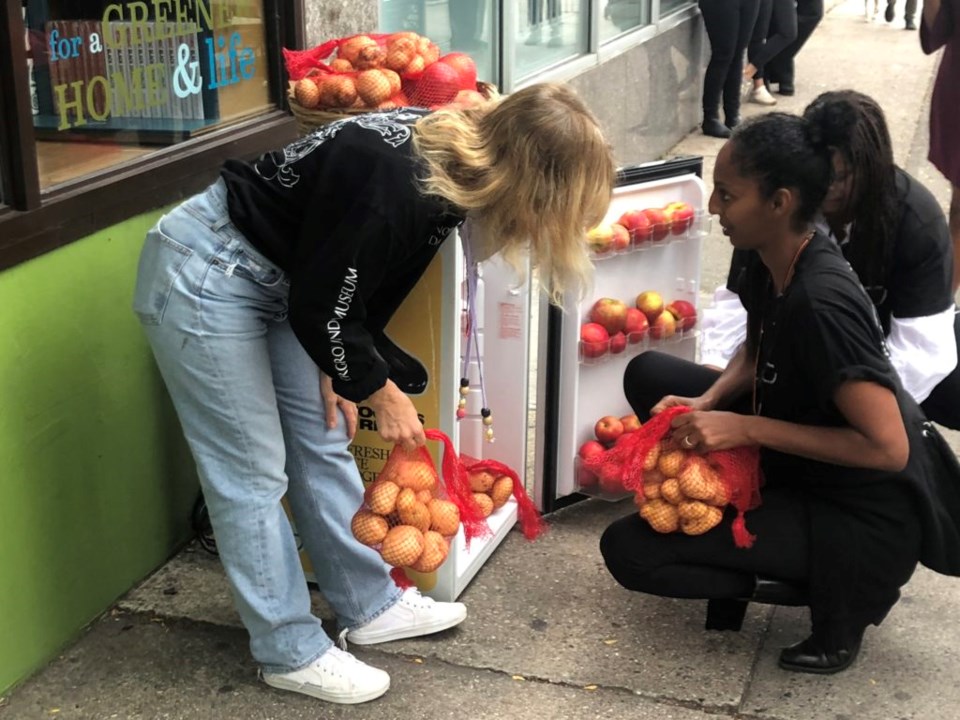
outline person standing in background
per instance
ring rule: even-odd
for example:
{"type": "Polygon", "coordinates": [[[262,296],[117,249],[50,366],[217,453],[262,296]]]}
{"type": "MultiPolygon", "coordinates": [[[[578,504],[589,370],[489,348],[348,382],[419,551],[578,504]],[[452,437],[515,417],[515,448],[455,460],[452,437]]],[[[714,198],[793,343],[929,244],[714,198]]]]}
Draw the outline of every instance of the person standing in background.
{"type": "MultiPolygon", "coordinates": [[[[905,27],[906,30],[917,30],[915,20],[917,5],[917,0],[906,0],[904,13],[905,27]]],[[[895,16],[895,10],[896,0],[888,0],[884,18],[887,23],[892,22],[895,16]]]]}
{"type": "Polygon", "coordinates": [[[797,38],[766,65],[766,75],[768,82],[778,84],[778,94],[786,96],[791,96],[795,94],[795,66],[794,59],[797,54],[823,18],[824,12],[823,0],[798,0],[796,4],[797,22],[797,38]]]}
{"type": "Polygon", "coordinates": [[[699,6],[711,47],[711,55],[705,72],[702,102],[703,106],[702,130],[705,135],[721,138],[730,138],[731,130],[739,123],[743,54],[750,40],[757,17],[760,0],[699,0],[699,6]],[[719,118],[721,100],[724,113],[724,123],[719,118]]]}
{"type": "Polygon", "coordinates": [[[766,85],[764,74],[764,66],[797,38],[797,12],[794,0],[761,0],[757,19],[748,49],[748,63],[744,71],[744,77],[752,82],[753,86],[749,96],[749,102],[768,106],[776,104],[766,85]]]}
{"type": "Polygon", "coordinates": [[[924,0],[920,33],[921,47],[927,55],[944,48],[931,100],[929,161],[951,182],[952,192],[949,214],[949,225],[954,251],[952,290],[955,294],[960,284],[960,202],[960,137],[958,129],[960,125],[960,0],[924,0]]]}

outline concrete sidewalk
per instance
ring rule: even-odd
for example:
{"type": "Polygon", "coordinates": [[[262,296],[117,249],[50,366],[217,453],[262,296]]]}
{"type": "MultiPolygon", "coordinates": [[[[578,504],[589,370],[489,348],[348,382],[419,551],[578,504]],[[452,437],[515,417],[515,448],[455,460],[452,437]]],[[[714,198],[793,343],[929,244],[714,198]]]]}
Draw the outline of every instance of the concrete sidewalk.
{"type": "MultiPolygon", "coordinates": [[[[822,677],[786,673],[776,668],[777,649],[805,637],[809,628],[805,610],[752,605],[741,633],[703,631],[705,602],[668,600],[631,593],[617,586],[604,569],[596,544],[607,523],[632,511],[632,504],[590,500],[552,515],[550,533],[532,544],[512,532],[463,594],[470,613],[463,626],[426,639],[351,650],[364,660],[390,672],[394,686],[384,698],[361,706],[336,706],[271,689],[259,682],[218,561],[197,547],[188,548],[124,598],[55,661],[0,701],[0,720],[83,720],[132,719],[247,720],[440,718],[578,720],[589,718],[692,720],[720,717],[795,720],[889,720],[893,719],[954,720],[960,700],[955,668],[960,660],[960,582],[920,569],[883,626],[868,630],[860,660],[844,674],[822,677]]],[[[777,109],[796,112],[825,88],[853,87],[876,97],[887,110],[899,162],[924,180],[946,206],[948,185],[925,161],[928,96],[936,61],[921,55],[917,35],[902,30],[902,20],[890,25],[864,23],[860,1],[850,0],[835,7],[798,59],[797,97],[782,100],[777,109]]],[[[722,281],[730,251],[719,234],[705,243],[702,286],[708,291],[722,281]]],[[[720,142],[695,133],[676,146],[675,153],[705,155],[708,181],[720,142]]],[[[332,615],[317,595],[317,610],[324,619],[332,615]]],[[[764,109],[745,105],[747,115],[764,109]]]]}

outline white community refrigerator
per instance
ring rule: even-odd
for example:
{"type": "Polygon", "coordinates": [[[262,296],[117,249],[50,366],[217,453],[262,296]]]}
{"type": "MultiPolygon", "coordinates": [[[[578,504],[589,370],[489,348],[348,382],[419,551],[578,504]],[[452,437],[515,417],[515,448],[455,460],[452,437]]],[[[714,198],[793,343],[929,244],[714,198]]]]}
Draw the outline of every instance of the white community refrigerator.
{"type": "Polygon", "coordinates": [[[596,270],[593,286],[580,302],[570,300],[562,312],[553,306],[541,312],[538,387],[537,466],[534,493],[539,509],[547,513],[588,496],[617,501],[629,495],[620,488],[606,484],[580,467],[581,456],[590,452],[592,442],[608,446],[616,429],[597,427],[600,420],[628,418],[633,412],[623,394],[622,381],[628,362],[642,352],[654,349],[694,361],[696,354],[701,245],[709,229],[706,188],[702,178],[702,158],[684,157],[622,168],[602,230],[591,235],[596,270]],[[619,228],[611,234],[609,225],[632,225],[628,240],[619,228]],[[614,333],[627,309],[626,328],[614,333]],[[666,206],[675,212],[658,214],[666,206]]]}
{"type": "MultiPolygon", "coordinates": [[[[423,372],[391,377],[411,397],[426,428],[439,429],[451,439],[458,453],[480,460],[496,460],[515,470],[523,483],[527,462],[527,411],[530,334],[530,284],[520,281],[515,272],[496,256],[480,264],[475,296],[476,350],[464,373],[463,360],[466,349],[467,277],[460,237],[454,232],[447,238],[437,256],[386,327],[386,336],[413,360],[405,364],[407,370],[419,364],[423,372]],[[494,442],[487,441],[480,411],[484,405],[480,390],[480,370],[484,376],[487,406],[492,410],[494,442]],[[464,417],[458,420],[461,380],[465,376],[469,382],[464,417]]],[[[465,543],[462,527],[453,541],[446,561],[433,573],[407,573],[423,593],[443,602],[456,599],[516,523],[518,512],[514,497],[487,518],[492,535],[465,543]]],[[[378,436],[374,410],[360,403],[358,436],[350,447],[366,486],[376,480],[391,448],[378,436]]],[[[427,441],[437,468],[441,470],[443,449],[439,442],[427,441]]],[[[313,575],[306,553],[301,554],[309,580],[313,575]]]]}

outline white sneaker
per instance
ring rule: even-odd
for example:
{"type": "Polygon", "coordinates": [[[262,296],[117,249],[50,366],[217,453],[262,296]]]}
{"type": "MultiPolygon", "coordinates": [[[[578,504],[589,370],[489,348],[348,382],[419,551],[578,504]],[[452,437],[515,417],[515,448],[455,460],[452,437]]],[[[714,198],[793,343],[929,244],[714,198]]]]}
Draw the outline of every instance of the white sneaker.
{"type": "Polygon", "coordinates": [[[346,637],[348,641],[360,645],[365,645],[421,636],[433,633],[456,626],[466,618],[466,608],[464,604],[456,602],[437,602],[430,598],[422,596],[416,588],[408,588],[396,603],[380,615],[364,625],[348,631],[346,637]]]}
{"type": "Polygon", "coordinates": [[[262,673],[263,680],[269,685],[276,688],[300,693],[330,702],[342,704],[354,704],[366,702],[382,696],[391,687],[388,673],[361,662],[351,654],[333,646],[313,663],[299,670],[286,673],[262,673]]]}
{"type": "Polygon", "coordinates": [[[765,85],[761,85],[754,88],[750,94],[749,101],[750,102],[761,105],[769,106],[777,104],[777,100],[771,95],[765,85]]]}

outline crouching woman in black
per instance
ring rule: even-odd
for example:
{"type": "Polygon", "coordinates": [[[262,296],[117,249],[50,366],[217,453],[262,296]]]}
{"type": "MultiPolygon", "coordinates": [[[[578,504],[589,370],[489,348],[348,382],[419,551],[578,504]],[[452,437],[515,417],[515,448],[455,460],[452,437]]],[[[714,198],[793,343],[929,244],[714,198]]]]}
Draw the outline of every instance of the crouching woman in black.
{"type": "Polygon", "coordinates": [[[756,250],[740,291],[748,316],[747,341],[722,373],[658,353],[646,353],[633,360],[625,376],[625,394],[640,416],[682,403],[695,409],[673,419],[672,438],[683,447],[700,452],[750,445],[760,446],[764,483],[761,506],[745,515],[748,528],[757,538],[749,550],[734,547],[728,518],[704,535],[658,534],[635,513],[612,524],[603,535],[600,548],[610,572],[623,587],[662,596],[735,600],[754,597],[758,577],[782,580],[805,589],[813,627],[808,639],[781,652],[779,666],[793,671],[827,673],[846,669],[857,656],[865,627],[882,622],[919,561],[939,572],[960,574],[960,499],[957,461],[903,389],[886,353],[882,333],[870,301],[834,242],[813,230],[812,221],[830,181],[830,157],[802,118],[777,113],[761,116],[739,128],[717,156],[710,208],[734,247],[756,250]],[[644,378],[658,378],[656,388],[638,386],[644,378]]]}

